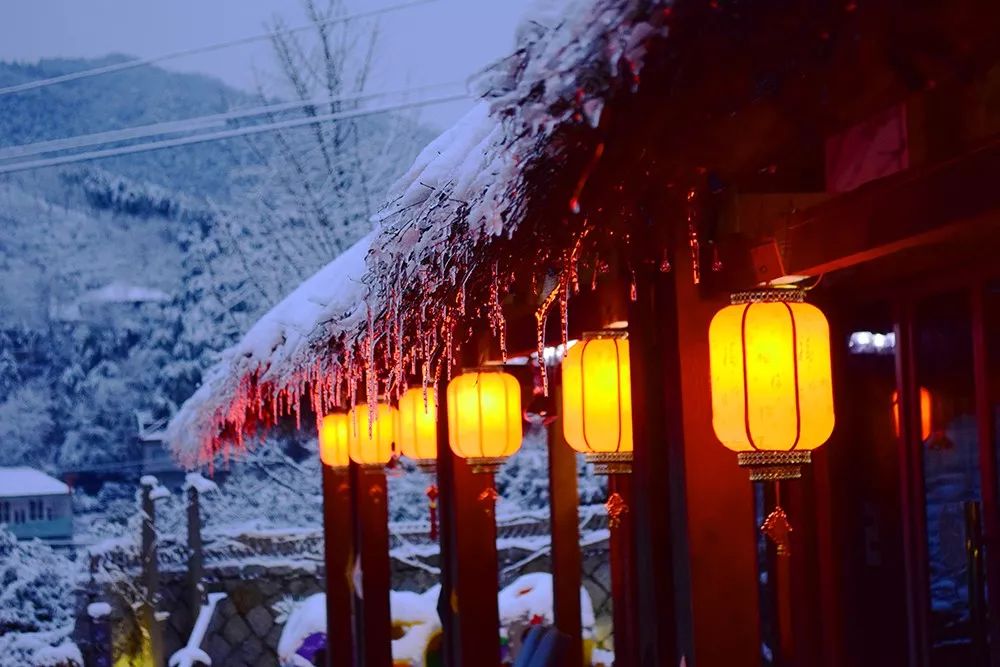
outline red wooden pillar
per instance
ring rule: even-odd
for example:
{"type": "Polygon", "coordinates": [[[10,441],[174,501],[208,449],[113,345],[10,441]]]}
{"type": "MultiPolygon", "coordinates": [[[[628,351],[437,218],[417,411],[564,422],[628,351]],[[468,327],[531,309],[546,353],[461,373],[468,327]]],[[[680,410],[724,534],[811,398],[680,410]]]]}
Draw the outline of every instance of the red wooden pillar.
{"type": "Polygon", "coordinates": [[[621,473],[608,475],[609,498],[615,494],[621,499],[622,512],[609,518],[610,536],[609,546],[613,612],[613,635],[616,667],[636,667],[639,663],[636,638],[637,631],[636,624],[637,590],[634,570],[635,560],[633,541],[634,537],[633,522],[630,509],[634,501],[630,474],[621,473]]]}
{"type": "MultiPolygon", "coordinates": [[[[549,426],[548,436],[550,519],[555,626],[570,637],[570,646],[562,662],[565,666],[577,667],[583,664],[581,607],[580,592],[582,573],[581,553],[579,543],[579,525],[576,454],[564,439],[562,415],[549,426]]],[[[561,406],[561,387],[554,382],[553,397],[555,405],[561,406]]]]}
{"type": "MultiPolygon", "coordinates": [[[[653,222],[679,214],[668,205],[655,205],[635,228],[632,240],[635,296],[628,309],[635,451],[633,469],[634,500],[632,510],[638,601],[635,623],[639,663],[644,667],[673,667],[683,657],[699,667],[724,667],[759,664],[761,658],[753,493],[746,471],[737,467],[736,456],[717,441],[712,428],[708,328],[715,311],[728,303],[728,293],[710,294],[704,285],[695,285],[691,255],[683,238],[673,239],[673,270],[660,272],[658,259],[641,256],[645,248],[661,246],[644,237],[656,234],[653,222]]],[[[709,278],[708,264],[702,267],[702,278],[709,278]]]]}
{"type": "Polygon", "coordinates": [[[672,493],[679,485],[678,440],[667,428],[676,428],[682,417],[677,386],[677,368],[667,368],[666,357],[677,358],[676,319],[679,309],[674,307],[670,285],[661,274],[652,272],[643,264],[636,276],[636,301],[630,302],[628,310],[634,451],[633,471],[631,481],[633,494],[625,521],[631,522],[633,536],[631,565],[636,582],[643,582],[635,591],[634,600],[624,599],[633,609],[619,610],[624,602],[615,596],[615,651],[632,649],[636,664],[645,667],[672,667],[678,663],[678,655],[685,652],[679,639],[679,626],[678,601],[686,597],[676,587],[687,579],[683,568],[686,556],[683,516],[672,493]],[[619,625],[628,624],[630,647],[619,640],[619,625]]]}
{"type": "Polygon", "coordinates": [[[352,487],[354,491],[356,514],[355,532],[360,559],[361,577],[361,588],[356,592],[360,602],[358,645],[359,664],[369,667],[391,667],[391,618],[389,596],[391,581],[389,554],[388,515],[388,500],[385,474],[382,469],[365,468],[352,463],[352,487]]]}
{"type": "Polygon", "coordinates": [[[494,499],[490,492],[493,488],[493,475],[489,473],[475,473],[464,460],[453,455],[448,442],[447,401],[441,391],[438,403],[438,465],[441,538],[442,591],[438,607],[445,634],[445,660],[450,667],[498,667],[500,660],[498,593],[499,580],[494,499]]]}
{"type": "Polygon", "coordinates": [[[354,657],[352,568],[354,556],[353,515],[350,473],[345,469],[339,471],[322,464],[322,474],[326,584],[328,667],[344,667],[356,664],[354,657]]]}

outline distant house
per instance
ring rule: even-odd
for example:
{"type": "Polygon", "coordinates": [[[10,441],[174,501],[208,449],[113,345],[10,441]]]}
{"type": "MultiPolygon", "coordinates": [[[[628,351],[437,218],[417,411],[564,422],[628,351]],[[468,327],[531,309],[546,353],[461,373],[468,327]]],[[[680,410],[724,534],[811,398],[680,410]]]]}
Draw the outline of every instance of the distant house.
{"type": "Polygon", "coordinates": [[[64,483],[38,470],[27,467],[0,467],[0,524],[4,524],[19,539],[39,538],[52,541],[71,540],[73,535],[72,509],[69,487],[64,483]]]}
{"type": "Polygon", "coordinates": [[[138,429],[138,437],[142,450],[142,460],[141,475],[155,475],[160,483],[170,488],[180,488],[184,482],[186,471],[182,469],[172,457],[164,442],[164,433],[165,419],[155,419],[149,411],[141,410],[135,413],[138,429]]]}

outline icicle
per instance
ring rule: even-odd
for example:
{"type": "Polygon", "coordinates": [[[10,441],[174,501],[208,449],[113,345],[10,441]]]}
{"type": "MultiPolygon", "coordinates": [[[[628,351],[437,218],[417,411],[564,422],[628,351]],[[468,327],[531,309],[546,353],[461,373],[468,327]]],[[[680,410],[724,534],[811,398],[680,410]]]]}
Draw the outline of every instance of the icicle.
{"type": "Polygon", "coordinates": [[[494,336],[498,337],[502,361],[506,363],[507,357],[506,334],[506,323],[499,292],[499,275],[497,263],[495,261],[492,267],[492,273],[489,294],[489,320],[494,336]]]}
{"type": "Polygon", "coordinates": [[[545,328],[548,312],[561,290],[561,286],[557,285],[546,297],[542,304],[538,308],[535,314],[536,320],[537,354],[541,371],[544,396],[548,396],[548,375],[544,360],[545,336],[545,328]]]}
{"type": "MultiPolygon", "coordinates": [[[[559,305],[561,329],[561,343],[564,350],[568,342],[568,312],[569,290],[569,283],[567,279],[563,279],[562,283],[559,288],[559,305]]],[[[544,365],[544,359],[540,362],[544,365]]]]}
{"type": "Polygon", "coordinates": [[[692,187],[687,194],[687,214],[688,238],[691,255],[692,265],[692,275],[694,284],[699,286],[701,279],[700,252],[700,244],[697,226],[696,203],[696,192],[692,187]]]}
{"type": "Polygon", "coordinates": [[[669,253],[667,248],[664,248],[662,258],[659,267],[659,271],[663,273],[667,273],[672,270],[672,266],[669,257],[669,253]]]}

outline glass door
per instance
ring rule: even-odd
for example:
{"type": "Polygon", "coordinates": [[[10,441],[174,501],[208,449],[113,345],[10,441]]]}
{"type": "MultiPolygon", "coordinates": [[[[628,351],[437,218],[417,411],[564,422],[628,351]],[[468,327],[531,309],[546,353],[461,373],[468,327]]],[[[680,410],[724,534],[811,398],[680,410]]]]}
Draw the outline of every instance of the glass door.
{"type": "Polygon", "coordinates": [[[983,653],[985,627],[981,600],[986,591],[982,564],[977,562],[976,546],[981,544],[982,482],[976,396],[976,356],[974,350],[972,293],[964,290],[925,297],[917,301],[912,313],[913,374],[903,374],[913,378],[914,386],[900,388],[912,404],[908,446],[919,448],[922,460],[929,612],[928,635],[931,667],[975,667],[985,665],[983,653]]]}

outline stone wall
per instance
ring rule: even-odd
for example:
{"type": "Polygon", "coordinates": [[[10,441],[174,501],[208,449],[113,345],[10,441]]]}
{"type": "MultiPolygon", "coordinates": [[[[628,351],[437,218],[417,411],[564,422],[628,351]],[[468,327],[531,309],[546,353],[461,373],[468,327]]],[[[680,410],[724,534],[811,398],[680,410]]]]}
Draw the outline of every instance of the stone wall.
{"type": "MultiPolygon", "coordinates": [[[[279,665],[277,648],[289,604],[324,590],[324,573],[320,555],[313,553],[315,545],[307,540],[308,549],[275,557],[260,557],[260,547],[255,547],[258,556],[227,554],[238,557],[211,561],[205,569],[205,591],[225,592],[228,596],[219,603],[201,648],[207,652],[215,667],[273,667],[279,665]]],[[[198,611],[189,608],[186,573],[180,556],[164,558],[161,550],[161,610],[170,614],[163,624],[165,653],[168,657],[185,644],[198,611]]],[[[611,617],[610,575],[608,565],[608,545],[606,533],[590,532],[582,544],[583,560],[582,572],[583,582],[593,602],[596,619],[596,639],[600,645],[610,644],[611,617]]],[[[499,551],[500,586],[504,587],[523,574],[534,572],[551,572],[547,535],[542,534],[511,541],[499,551]]],[[[423,592],[438,583],[438,555],[426,549],[419,558],[396,555],[392,558],[392,585],[395,590],[423,592]]],[[[122,601],[118,599],[115,625],[120,629],[130,626],[128,612],[122,601]]],[[[90,592],[89,601],[112,598],[106,590],[101,596],[90,592]]]]}

